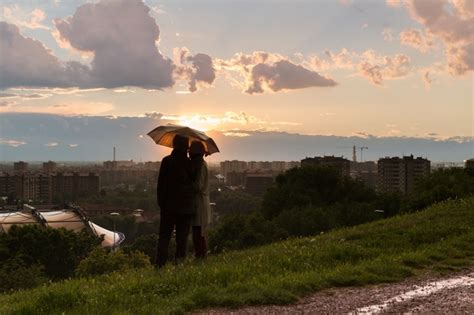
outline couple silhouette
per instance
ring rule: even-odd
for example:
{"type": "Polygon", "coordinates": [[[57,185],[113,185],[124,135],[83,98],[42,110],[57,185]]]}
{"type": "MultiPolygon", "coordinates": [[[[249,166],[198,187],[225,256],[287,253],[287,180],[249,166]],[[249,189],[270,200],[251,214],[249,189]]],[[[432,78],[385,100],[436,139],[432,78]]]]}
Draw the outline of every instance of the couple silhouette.
{"type": "Polygon", "coordinates": [[[191,229],[196,258],[201,259],[205,258],[207,254],[207,232],[211,219],[211,212],[209,198],[208,169],[204,157],[206,153],[204,145],[199,141],[192,141],[190,145],[187,136],[175,135],[171,154],[163,158],[160,169],[157,188],[157,196],[160,214],[159,239],[155,264],[159,267],[164,266],[168,261],[169,244],[174,230],[176,231],[176,249],[174,259],[175,263],[185,259],[189,234],[191,229]]]}

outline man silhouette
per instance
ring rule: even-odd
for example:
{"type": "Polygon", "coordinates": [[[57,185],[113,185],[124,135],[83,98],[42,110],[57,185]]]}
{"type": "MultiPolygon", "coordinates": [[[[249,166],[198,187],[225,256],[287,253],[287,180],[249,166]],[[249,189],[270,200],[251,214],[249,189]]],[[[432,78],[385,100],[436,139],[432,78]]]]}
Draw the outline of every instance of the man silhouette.
{"type": "Polygon", "coordinates": [[[173,140],[173,150],[171,154],[162,159],[157,188],[157,197],[160,210],[160,219],[159,236],[156,265],[159,267],[165,265],[168,259],[168,249],[173,230],[176,227],[176,245],[175,260],[176,262],[185,257],[188,237],[192,217],[194,213],[193,198],[194,194],[192,185],[191,174],[191,162],[187,156],[188,142],[188,138],[180,135],[176,135],[173,140]]]}

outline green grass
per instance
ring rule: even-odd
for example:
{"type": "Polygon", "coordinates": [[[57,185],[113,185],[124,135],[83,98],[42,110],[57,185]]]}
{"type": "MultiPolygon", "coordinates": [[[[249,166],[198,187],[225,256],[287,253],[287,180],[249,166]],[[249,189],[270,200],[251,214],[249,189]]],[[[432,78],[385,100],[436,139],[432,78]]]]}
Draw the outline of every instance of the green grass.
{"type": "Polygon", "coordinates": [[[319,236],[289,240],[249,250],[224,253],[210,258],[203,263],[189,261],[180,266],[169,266],[160,271],[148,270],[139,270],[87,279],[74,279],[8,295],[0,295],[0,314],[57,314],[65,312],[69,314],[121,314],[136,313],[145,314],[178,313],[212,307],[237,307],[245,305],[270,304],[282,304],[294,302],[300,297],[325,288],[343,286],[354,286],[397,281],[409,276],[426,272],[450,272],[474,264],[474,197],[464,200],[450,201],[437,204],[422,212],[400,216],[363,225],[339,230],[319,236]]]}

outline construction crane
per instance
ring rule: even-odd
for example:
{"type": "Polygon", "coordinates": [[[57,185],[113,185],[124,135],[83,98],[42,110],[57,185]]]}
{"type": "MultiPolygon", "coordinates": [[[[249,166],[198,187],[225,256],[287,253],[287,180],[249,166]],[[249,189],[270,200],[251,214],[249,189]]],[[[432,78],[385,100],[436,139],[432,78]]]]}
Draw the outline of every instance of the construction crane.
{"type": "Polygon", "coordinates": [[[361,150],[360,151],[360,162],[363,162],[363,150],[368,150],[368,147],[364,146],[358,147],[355,145],[351,146],[353,147],[345,146],[340,146],[336,148],[344,148],[344,149],[348,148],[352,148],[352,160],[353,162],[357,162],[357,149],[361,150]]]}

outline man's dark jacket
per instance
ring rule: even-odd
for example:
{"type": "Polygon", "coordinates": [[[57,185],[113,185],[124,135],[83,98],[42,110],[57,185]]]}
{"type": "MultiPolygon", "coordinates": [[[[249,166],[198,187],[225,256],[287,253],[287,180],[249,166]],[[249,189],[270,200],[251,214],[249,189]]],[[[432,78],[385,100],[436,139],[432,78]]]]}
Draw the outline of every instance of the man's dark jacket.
{"type": "Polygon", "coordinates": [[[195,211],[193,204],[193,190],[191,178],[191,163],[187,156],[186,152],[175,150],[173,150],[171,155],[164,157],[161,163],[158,181],[157,190],[158,203],[162,214],[193,214],[195,211]]]}

